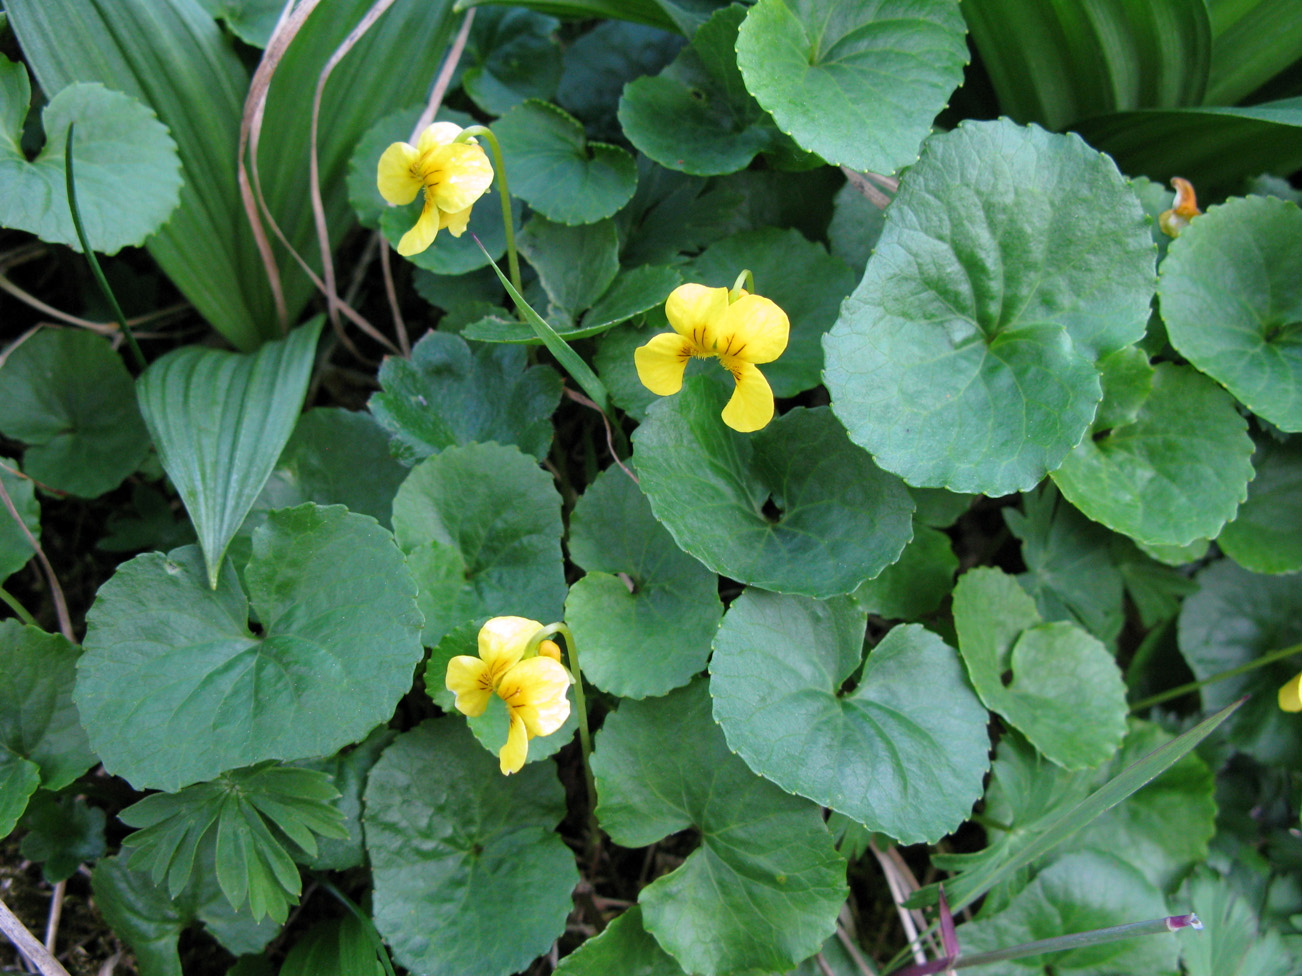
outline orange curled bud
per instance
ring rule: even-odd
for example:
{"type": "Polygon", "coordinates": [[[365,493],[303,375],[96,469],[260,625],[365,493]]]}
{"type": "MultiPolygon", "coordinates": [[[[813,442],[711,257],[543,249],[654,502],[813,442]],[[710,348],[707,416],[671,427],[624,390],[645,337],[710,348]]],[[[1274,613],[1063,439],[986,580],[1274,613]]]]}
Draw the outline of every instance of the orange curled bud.
{"type": "Polygon", "coordinates": [[[1196,195],[1192,184],[1186,179],[1179,177],[1173,177],[1171,182],[1177,192],[1173,207],[1159,215],[1159,227],[1169,237],[1176,238],[1193,219],[1201,213],[1197,206],[1196,195]]]}

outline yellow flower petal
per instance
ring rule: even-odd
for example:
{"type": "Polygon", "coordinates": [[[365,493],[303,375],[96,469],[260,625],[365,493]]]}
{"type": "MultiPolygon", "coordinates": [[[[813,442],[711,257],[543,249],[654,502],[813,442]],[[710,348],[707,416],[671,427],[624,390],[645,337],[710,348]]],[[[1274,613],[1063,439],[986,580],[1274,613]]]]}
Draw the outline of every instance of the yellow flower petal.
{"type": "Polygon", "coordinates": [[[479,656],[487,665],[494,678],[494,687],[498,686],[507,672],[519,662],[529,641],[542,627],[540,623],[531,619],[513,616],[499,616],[491,619],[484,624],[479,632],[477,641],[479,656]]]}
{"type": "Polygon", "coordinates": [[[693,352],[699,355],[706,355],[714,352],[709,340],[712,333],[712,324],[720,318],[728,307],[728,288],[711,288],[693,282],[675,288],[666,301],[665,310],[668,321],[677,333],[692,340],[696,346],[693,352]]]}
{"type": "Polygon", "coordinates": [[[423,186],[423,182],[416,170],[419,154],[416,148],[404,142],[395,142],[386,149],[379,160],[377,172],[377,183],[380,194],[389,204],[402,205],[410,203],[423,186]]]}
{"type": "Polygon", "coordinates": [[[1302,711],[1302,673],[1299,673],[1279,689],[1278,698],[1279,707],[1286,712],[1297,712],[1302,711]]]}
{"type": "Polygon", "coordinates": [[[750,432],[761,429],[769,423],[774,413],[774,398],[769,384],[757,367],[750,363],[738,360],[724,363],[736,380],[736,387],[732,396],[722,412],[722,418],[728,426],[740,432],[750,432]]]}
{"type": "Polygon", "coordinates": [[[538,655],[552,659],[561,664],[561,653],[559,645],[555,642],[551,640],[543,640],[538,647],[538,655]]]}
{"type": "Polygon", "coordinates": [[[413,228],[404,234],[400,240],[397,249],[399,254],[405,257],[423,252],[433,243],[439,228],[439,210],[433,203],[427,189],[421,214],[413,228]]]}
{"type": "Polygon", "coordinates": [[[445,213],[440,210],[440,227],[445,228],[455,237],[460,237],[466,229],[473,207],[468,207],[456,213],[445,213]]]}
{"type": "Polygon", "coordinates": [[[685,367],[692,354],[693,348],[691,340],[673,333],[661,333],[634,351],[636,369],[640,380],[646,388],[656,395],[673,395],[681,389],[685,367]]]}
{"type": "Polygon", "coordinates": [[[419,153],[423,154],[444,145],[451,144],[463,130],[459,125],[445,121],[438,121],[428,126],[419,134],[416,147],[419,153]]]}
{"type": "Polygon", "coordinates": [[[455,707],[470,718],[483,714],[492,695],[494,687],[494,679],[487,664],[478,658],[460,654],[449,661],[445,678],[445,686],[456,695],[455,707]]]}
{"type": "Polygon", "coordinates": [[[466,144],[454,144],[439,148],[427,157],[422,157],[422,168],[427,194],[432,193],[437,208],[446,213],[458,213],[471,207],[491,185],[494,175],[492,167],[481,146],[466,144]]]}
{"type": "Polygon", "coordinates": [[[715,339],[720,353],[733,356],[750,363],[766,363],[777,359],[787,347],[789,335],[789,319],[785,312],[771,300],[757,295],[745,295],[728,307],[715,327],[715,339]]]}
{"type": "Polygon", "coordinates": [[[521,771],[527,757],[527,749],[528,737],[523,719],[513,712],[511,716],[507,742],[499,752],[500,770],[505,776],[521,771]]]}
{"type": "Polygon", "coordinates": [[[570,683],[570,675],[561,664],[548,657],[536,656],[520,662],[509,669],[503,676],[497,687],[498,693],[510,707],[524,706],[549,707],[557,701],[566,701],[564,709],[568,715],[568,703],[565,699],[570,683]]]}

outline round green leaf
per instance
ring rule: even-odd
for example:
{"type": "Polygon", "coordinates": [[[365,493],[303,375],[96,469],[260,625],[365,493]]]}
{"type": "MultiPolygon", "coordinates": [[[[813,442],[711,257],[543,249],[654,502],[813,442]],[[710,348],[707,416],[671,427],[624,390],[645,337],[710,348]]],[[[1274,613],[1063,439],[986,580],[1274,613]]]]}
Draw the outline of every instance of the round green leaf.
{"type": "Polygon", "coordinates": [[[39,783],[49,790],[59,790],[70,783],[97,762],[71,698],[80,649],[58,634],[49,634],[13,619],[0,621],[0,691],[0,751],[34,763],[39,772],[39,783]]]}
{"type": "Polygon", "coordinates": [[[829,256],[821,245],[811,242],[796,230],[768,227],[731,236],[713,244],[683,267],[685,279],[714,287],[731,287],[743,268],[753,272],[756,293],[772,300],[788,314],[791,329],[788,347],[777,361],[762,367],[776,397],[790,397],[819,384],[823,361],[821,337],[836,319],[842,300],[855,288],[853,275],[840,259],[829,256]]]}
{"type": "Polygon", "coordinates": [[[825,597],[848,592],[895,561],[911,536],[912,501],[900,480],[878,469],[867,455],[851,445],[827,408],[796,408],[753,435],[739,434],[725,426],[719,415],[728,394],[708,377],[689,377],[681,393],[656,403],[633,436],[637,471],[653,511],[680,547],[719,574],[766,589],[825,597]],[[771,501],[780,514],[771,518],[764,508],[771,501]]]}
{"type": "Polygon", "coordinates": [[[40,507],[35,496],[35,486],[31,479],[22,477],[18,472],[17,461],[0,456],[0,480],[22,523],[21,527],[6,510],[0,521],[0,583],[20,569],[31,559],[35,551],[27,532],[39,542],[41,529],[40,522],[40,507]]]}
{"type": "Polygon", "coordinates": [[[461,976],[465,973],[502,976],[522,970],[563,933],[578,875],[573,855],[553,830],[565,814],[564,794],[550,763],[528,765],[512,777],[501,776],[496,760],[483,750],[458,720],[431,720],[394,740],[370,772],[365,795],[365,836],[374,879],[374,922],[402,966],[432,976],[461,976]]]}
{"type": "Polygon", "coordinates": [[[1126,688],[1112,654],[1100,642],[1069,622],[1042,624],[1034,601],[1013,578],[992,567],[965,572],[955,589],[953,610],[960,650],[975,689],[985,705],[1022,732],[1048,759],[1069,770],[1096,766],[1112,757],[1125,735],[1126,688]]]}
{"type": "Polygon", "coordinates": [[[1030,488],[1059,465],[1086,432],[1102,394],[1095,360],[1142,337],[1153,291],[1153,247],[1142,208],[1112,162],[1073,137],[1002,121],[970,123],[927,141],[921,160],[905,174],[863,279],[824,341],[825,377],[835,411],[855,442],[871,451],[879,464],[915,485],[998,495],[1030,488]]]}
{"type": "Polygon", "coordinates": [[[885,569],[876,577],[863,583],[851,594],[857,606],[865,612],[887,618],[915,620],[935,611],[952,590],[959,563],[948,538],[944,533],[924,525],[915,525],[913,539],[904,549],[899,560],[885,569]]]}
{"type": "Polygon", "coordinates": [[[683,971],[674,958],[666,953],[644,927],[641,907],[635,904],[611,922],[602,933],[585,941],[578,949],[563,959],[554,971],[557,976],[610,976],[614,973],[626,973],[632,976],[683,976],[683,971]]]}
{"type": "Polygon", "coordinates": [[[1268,438],[1262,438],[1252,459],[1256,474],[1248,487],[1248,498],[1240,507],[1234,520],[1227,524],[1216,541],[1223,552],[1249,571],[1259,573],[1291,573],[1302,569],[1302,438],[1291,438],[1282,444],[1268,438]]]}
{"type": "Polygon", "coordinates": [[[432,331],[414,345],[410,358],[386,357],[378,373],[382,390],[372,395],[367,407],[393,437],[392,447],[399,458],[411,465],[452,445],[491,441],[514,445],[540,459],[547,455],[553,436],[551,417],[561,397],[561,379],[555,371],[545,366],[528,366],[526,350],[479,346],[473,349],[457,335],[432,331]]]}
{"type": "Polygon", "coordinates": [[[1302,431],[1302,209],[1288,201],[1267,197],[1246,197],[1213,208],[1192,222],[1172,245],[1163,266],[1159,289],[1162,316],[1172,345],[1198,369],[1217,380],[1253,412],[1287,431],[1302,431]]]}
{"type": "MultiPolygon", "coordinates": [[[[1251,663],[1263,655],[1302,642],[1302,595],[1295,577],[1253,575],[1227,559],[1208,566],[1196,576],[1199,590],[1183,602],[1178,623],[1178,640],[1181,653],[1198,681],[1251,663]]],[[[1302,762],[1302,742],[1297,733],[1297,717],[1278,709],[1278,689],[1302,668],[1296,656],[1208,684],[1199,689],[1204,709],[1216,710],[1245,695],[1251,696],[1224,725],[1231,743],[1264,764],[1296,766],[1302,762]]]]}
{"type": "Polygon", "coordinates": [[[569,549],[572,559],[589,572],[572,586],[566,602],[566,620],[576,637],[584,677],[601,689],[621,697],[639,698],[662,695],[686,683],[704,668],[722,612],[715,575],[678,548],[665,528],[657,521],[637,485],[619,468],[610,468],[598,476],[575,505],[571,520],[569,549]]]}
{"type": "Polygon", "coordinates": [[[395,533],[420,588],[419,604],[426,617],[423,639],[431,646],[452,628],[475,618],[502,615],[525,616],[545,623],[560,619],[565,592],[561,552],[561,499],[549,474],[515,448],[496,444],[473,444],[451,447],[417,465],[399,490],[393,509],[395,533]]]}
{"type": "Polygon", "coordinates": [[[930,132],[932,122],[960,83],[968,58],[963,17],[955,0],[761,0],[748,12],[737,39],[737,62],[749,90],[796,143],[835,164],[845,164],[856,170],[892,173],[916,160],[919,145],[930,132]]]}
{"type": "Polygon", "coordinates": [[[509,110],[492,127],[502,145],[511,191],[548,219],[565,224],[587,224],[611,216],[631,199],[638,179],[633,156],[620,147],[586,140],[582,125],[562,109],[537,99],[529,99],[509,110]]]}
{"type": "Polygon", "coordinates": [[[0,226],[28,231],[44,240],[81,250],[67,202],[65,146],[69,126],[75,124],[73,160],[78,210],[92,249],[110,255],[129,245],[139,245],[165,222],[180,200],[181,179],[177,148],[167,129],[150,110],[129,95],[107,89],[96,83],[71,84],[56,93],[41,113],[46,144],[35,160],[28,161],[22,149],[23,124],[31,92],[25,66],[0,58],[0,226]]]}
{"type": "Polygon", "coordinates": [[[1198,539],[1215,538],[1247,495],[1247,486],[1253,475],[1251,460],[1254,445],[1232,399],[1210,380],[1187,367],[1164,363],[1157,365],[1151,391],[1133,423],[1114,428],[1098,438],[1085,437],[1052,477],[1066,498],[1090,518],[1147,545],[1184,546],[1198,539]]]}
{"type": "Polygon", "coordinates": [[[461,82],[466,93],[481,109],[492,115],[500,115],[527,98],[551,98],[556,92],[562,69],[561,48],[554,36],[559,23],[555,18],[525,10],[487,7],[477,12],[463,57],[461,82]]]}
{"type": "Polygon", "coordinates": [[[24,472],[47,487],[85,497],[95,497],[113,489],[139,466],[148,451],[149,439],[136,404],[131,378],[120,358],[104,339],[88,331],[43,329],[11,351],[0,370],[0,433],[29,445],[24,455],[24,472]]]}
{"type": "Polygon", "coordinates": [[[698,681],[663,698],[624,702],[599,731],[592,766],[598,785],[600,822],[617,844],[638,848],[694,826],[702,842],[680,867],[642,889],[638,899],[646,928],[687,972],[711,976],[751,969],[785,971],[816,951],[832,930],[846,894],[845,867],[817,808],[754,774],[731,751],[711,717],[706,681],[698,681]]]}
{"type": "Polygon", "coordinates": [[[861,665],[866,618],[847,598],[826,602],[748,590],[729,608],[717,637],[711,666],[714,713],[732,748],[757,772],[782,787],[844,813],[872,830],[886,833],[903,843],[934,842],[963,823],[980,795],[988,761],[987,714],[967,683],[955,651],[919,625],[896,626],[870,654],[855,689],[845,692],[844,683],[861,665]]]}
{"type": "Polygon", "coordinates": [[[5,747],[0,746],[0,838],[6,837],[14,828],[26,809],[30,798],[40,786],[40,770],[36,764],[18,755],[5,747]]]}
{"type": "Polygon", "coordinates": [[[605,219],[577,226],[556,223],[535,215],[524,227],[519,243],[521,252],[536,271],[550,303],[548,318],[557,326],[573,324],[582,311],[592,306],[614,280],[619,270],[619,235],[614,221],[605,219]]]}
{"type": "Polygon", "coordinates": [[[91,740],[107,768],[141,788],[172,789],[265,759],[290,760],[328,754],[360,738],[391,715],[395,704],[410,687],[413,669],[422,657],[415,586],[390,535],[368,517],[310,504],[272,513],[254,536],[247,599],[234,572],[224,573],[216,590],[209,587],[197,547],[139,556],[122,566],[102,588],[87,617],[88,630],[74,698],[91,740]],[[250,602],[262,634],[249,630],[250,602]]]}
{"type": "Polygon", "coordinates": [[[684,43],[684,37],[662,29],[616,20],[606,20],[567,45],[563,61],[563,70],[556,93],[559,104],[587,124],[589,130],[612,136],[622,134],[616,115],[620,97],[625,84],[643,76],[657,74],[677,55],[684,43]]]}

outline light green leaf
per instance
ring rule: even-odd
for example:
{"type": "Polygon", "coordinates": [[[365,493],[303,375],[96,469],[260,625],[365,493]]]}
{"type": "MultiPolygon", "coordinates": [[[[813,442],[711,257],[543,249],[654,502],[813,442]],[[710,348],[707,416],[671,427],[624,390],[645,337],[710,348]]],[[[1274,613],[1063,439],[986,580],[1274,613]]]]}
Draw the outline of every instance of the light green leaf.
{"type": "Polygon", "coordinates": [[[39,766],[0,744],[0,838],[7,837],[13,830],[27,807],[30,798],[40,786],[40,771],[39,766]]]}
{"type": "Polygon", "coordinates": [[[977,568],[962,575],[954,592],[954,618],[964,663],[981,700],[1020,731],[1049,759],[1069,770],[1096,766],[1110,758],[1125,737],[1126,693],[1123,679],[1110,651],[1087,633],[1069,623],[1042,623],[1033,599],[1020,588],[1015,579],[994,568],[977,568]]]}
{"type": "Polygon", "coordinates": [[[832,930],[846,894],[845,863],[835,849],[817,808],[753,774],[730,750],[711,717],[707,682],[699,681],[662,698],[625,702],[599,731],[592,766],[599,792],[598,818],[614,842],[627,847],[641,847],[689,827],[700,831],[701,845],[676,870],[653,881],[638,894],[645,927],[686,971],[711,976],[751,969],[785,970],[816,951],[832,930]]]}
{"type": "Polygon", "coordinates": [[[12,767],[14,757],[32,762],[39,773],[39,782],[48,790],[59,790],[71,783],[97,762],[88,741],[72,699],[77,660],[82,650],[58,634],[49,634],[13,619],[0,620],[0,645],[5,651],[0,657],[0,751],[11,757],[4,764],[12,767]]]}
{"type": "Polygon", "coordinates": [[[1095,361],[1143,336],[1153,289],[1153,247],[1141,206],[1112,163],[1077,139],[1002,122],[970,123],[927,141],[921,161],[907,172],[886,215],[886,225],[861,284],[844,304],[840,319],[824,338],[825,378],[837,414],[855,442],[871,451],[879,464],[915,485],[998,495],[1028,489],[1057,467],[1086,432],[1102,393],[1095,361]]]}
{"type": "Polygon", "coordinates": [[[734,54],[739,27],[746,11],[734,4],[717,11],[694,34],[690,45],[657,75],[641,77],[625,86],[617,114],[626,136],[639,151],[665,167],[699,176],[720,175],[744,169],[758,153],[779,148],[788,142],[746,88],[734,54]]]}
{"type": "Polygon", "coordinates": [[[545,623],[560,619],[565,592],[561,552],[561,499],[549,474],[513,447],[488,444],[453,446],[417,465],[399,491],[394,503],[394,530],[420,589],[418,602],[426,617],[423,639],[431,647],[450,629],[475,618],[502,615],[525,616],[545,623]]]}
{"type": "Polygon", "coordinates": [[[1187,367],[1164,363],[1157,365],[1152,390],[1133,423],[1114,428],[1098,438],[1086,437],[1051,476],[1064,496],[1087,516],[1146,545],[1185,545],[1201,538],[1214,538],[1244,500],[1253,471],[1250,461],[1253,445],[1244,420],[1236,410],[1232,398],[1210,380],[1187,367]]]}
{"type": "Polygon", "coordinates": [[[429,976],[460,976],[466,972],[502,976],[522,970],[562,934],[571,905],[571,891],[579,880],[573,855],[553,830],[565,814],[564,795],[551,763],[531,764],[509,778],[501,775],[496,760],[481,749],[458,719],[429,721],[396,739],[370,773],[365,796],[367,846],[374,877],[374,920],[401,965],[429,976]]]}
{"type": "MultiPolygon", "coordinates": [[[[1178,623],[1178,640],[1181,653],[1198,681],[1230,669],[1249,664],[1264,654],[1302,642],[1302,598],[1295,577],[1253,575],[1227,559],[1210,565],[1196,575],[1199,591],[1184,600],[1178,623]]],[[[1302,743],[1297,734],[1297,717],[1278,708],[1278,689],[1302,668],[1296,656],[1203,686],[1199,691],[1205,708],[1217,708],[1246,695],[1252,696],[1227,725],[1228,741],[1264,764],[1293,766],[1302,761],[1302,743]]]]}
{"type": "Polygon", "coordinates": [[[611,922],[603,932],[581,944],[577,950],[565,957],[554,971],[557,976],[610,976],[617,973],[621,976],[683,976],[683,971],[674,958],[664,951],[643,925],[641,907],[635,904],[611,922]]]}
{"type": "Polygon", "coordinates": [[[731,287],[743,268],[753,272],[756,293],[774,301],[790,318],[789,346],[777,361],[764,365],[763,371],[777,397],[789,397],[819,385],[823,363],[822,336],[836,319],[842,300],[855,288],[853,275],[840,259],[829,256],[821,245],[811,242],[794,229],[764,228],[727,237],[714,243],[682,267],[684,279],[712,287],[731,287]]]}
{"type": "Polygon", "coordinates": [[[925,525],[914,524],[914,539],[905,547],[899,560],[886,568],[877,576],[861,584],[851,595],[856,605],[865,612],[887,618],[915,620],[935,611],[952,590],[959,563],[946,534],[925,525]]]}
{"type": "Polygon", "coordinates": [[[1270,438],[1261,438],[1252,462],[1257,474],[1248,487],[1248,498],[1240,507],[1234,520],[1227,524],[1216,541],[1223,552],[1249,571],[1259,573],[1291,573],[1302,569],[1302,438],[1291,438],[1282,444],[1270,438]]]}
{"type": "Polygon", "coordinates": [[[29,162],[22,148],[22,128],[30,91],[25,65],[11,63],[0,55],[0,225],[29,232],[48,242],[66,244],[81,251],[72,221],[66,188],[66,134],[74,123],[73,157],[78,207],[90,244],[97,251],[112,255],[127,245],[139,245],[165,222],[179,201],[181,178],[175,143],[153,112],[128,95],[93,84],[72,85],[56,93],[41,114],[46,143],[37,157],[29,162]]]}
{"type": "Polygon", "coordinates": [[[521,450],[540,459],[547,455],[553,436],[551,417],[561,397],[561,377],[546,366],[529,366],[525,350],[479,346],[472,350],[463,339],[447,333],[431,331],[413,346],[411,358],[387,357],[379,368],[380,391],[373,394],[367,406],[392,437],[392,448],[400,459],[410,465],[453,445],[492,441],[518,445],[521,450]]]}
{"type": "Polygon", "coordinates": [[[1127,346],[1099,360],[1103,392],[1103,397],[1093,424],[1094,432],[1104,431],[1133,422],[1137,419],[1144,402],[1151,393],[1154,369],[1143,349],[1137,346],[1127,346]]]}
{"type": "Polygon", "coordinates": [[[963,0],[963,11],[1003,111],[1019,122],[1037,122],[1058,130],[1081,118],[1126,109],[1201,104],[1211,54],[1212,32],[1204,0],[1151,0],[1140,5],[1123,0],[1002,0],[963,0]]]}
{"type": "Polygon", "coordinates": [[[132,380],[121,360],[104,339],[88,331],[43,329],[12,350],[0,370],[0,430],[8,437],[28,443],[22,464],[27,475],[43,485],[84,497],[95,497],[113,489],[139,466],[148,451],[148,437],[132,394],[132,380]]]}
{"type": "Polygon", "coordinates": [[[139,556],[122,566],[102,588],[88,615],[86,645],[74,697],[87,731],[107,767],[140,788],[172,789],[268,758],[288,760],[328,754],[358,739],[391,716],[395,703],[410,688],[413,670],[422,656],[416,588],[391,537],[371,519],[336,507],[304,506],[272,513],[253,537],[253,557],[245,574],[250,594],[247,599],[234,572],[225,573],[217,590],[209,588],[197,547],[139,556]],[[261,626],[261,636],[249,630],[250,604],[261,626]]]}
{"type": "Polygon", "coordinates": [[[895,561],[911,536],[912,501],[901,482],[876,467],[867,455],[850,444],[827,408],[796,408],[756,434],[740,434],[726,427],[719,416],[727,393],[709,377],[688,377],[682,392],[653,406],[648,418],[633,434],[636,468],[653,511],[681,547],[717,573],[761,588],[820,597],[847,593],[895,561]]]}
{"type": "Polygon", "coordinates": [[[914,624],[894,628],[869,654],[853,690],[845,689],[863,659],[865,615],[846,599],[823,602],[748,590],[730,606],[720,628],[711,665],[714,713],[731,746],[753,770],[782,787],[842,813],[903,843],[934,842],[963,823],[980,795],[988,761],[987,714],[967,683],[956,653],[935,635],[914,624]]]}
{"type": "Polygon", "coordinates": [[[260,49],[265,49],[279,17],[285,6],[283,0],[199,0],[202,6],[215,18],[224,21],[229,29],[244,42],[260,49]]]}
{"type": "MultiPolygon", "coordinates": [[[[21,477],[17,462],[0,455],[0,481],[27,531],[39,542],[41,533],[40,517],[41,510],[35,496],[35,486],[30,478],[21,477]]],[[[25,532],[9,513],[6,507],[0,522],[0,583],[28,563],[34,553],[32,543],[25,532]]]]}
{"type": "Polygon", "coordinates": [[[549,99],[555,95],[562,69],[561,48],[554,35],[559,23],[557,19],[518,9],[503,10],[490,9],[478,12],[460,64],[463,69],[461,83],[466,93],[478,107],[491,115],[500,115],[527,98],[549,99]]]}
{"type": "Polygon", "coordinates": [[[715,575],[678,548],[665,528],[657,521],[640,489],[622,470],[611,467],[597,477],[575,505],[571,519],[569,549],[572,560],[588,572],[570,588],[565,616],[578,644],[583,676],[600,689],[622,697],[640,698],[661,695],[686,683],[704,668],[722,612],[715,575]]]}
{"type": "Polygon", "coordinates": [[[1302,431],[1302,210],[1297,205],[1271,197],[1237,198],[1196,218],[1172,245],[1163,265],[1159,291],[1162,315],[1171,344],[1199,370],[1217,380],[1253,412],[1287,431],[1302,431]]]}
{"type": "Polygon", "coordinates": [[[577,226],[554,223],[536,215],[525,225],[519,243],[521,252],[538,273],[540,281],[550,302],[549,317],[560,327],[572,325],[582,311],[592,306],[614,280],[619,270],[619,240],[614,221],[604,220],[577,226]]]}
{"type": "Polygon", "coordinates": [[[835,164],[844,164],[856,170],[892,173],[916,161],[919,145],[930,132],[932,122],[961,81],[968,58],[963,17],[956,0],[761,0],[748,13],[737,38],[737,62],[750,92],[798,144],[835,164]]]}
{"type": "Polygon", "coordinates": [[[587,140],[582,125],[562,109],[537,99],[529,99],[506,112],[492,127],[501,144],[511,191],[546,218],[565,224],[588,224],[613,215],[632,197],[637,181],[636,167],[631,155],[621,147],[587,140]]]}
{"type": "Polygon", "coordinates": [[[137,383],[138,401],[163,466],[185,504],[203,549],[210,587],[215,589],[226,548],[260,493],[293,430],[302,406],[323,320],[319,316],[281,341],[265,344],[257,353],[241,355],[195,346],[181,348],[152,363],[137,383]]]}

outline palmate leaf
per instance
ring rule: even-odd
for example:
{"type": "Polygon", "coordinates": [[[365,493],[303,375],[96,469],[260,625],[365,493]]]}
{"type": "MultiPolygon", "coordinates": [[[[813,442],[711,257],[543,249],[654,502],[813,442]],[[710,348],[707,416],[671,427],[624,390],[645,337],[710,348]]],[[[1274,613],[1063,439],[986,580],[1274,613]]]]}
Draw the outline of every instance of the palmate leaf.
{"type": "Polygon", "coordinates": [[[215,857],[217,880],[231,907],[238,910],[246,903],[254,921],[267,916],[283,923],[289,906],[302,889],[299,874],[286,839],[309,857],[316,855],[316,836],[346,838],[342,814],[329,802],[339,795],[326,775],[317,771],[265,763],[223,774],[215,780],[189,786],[176,793],[155,793],[123,810],[119,816],[127,824],[138,829],[123,841],[130,851],[129,867],[148,871],[155,884],[165,883],[174,900],[188,888],[196,864],[215,857]]]}

